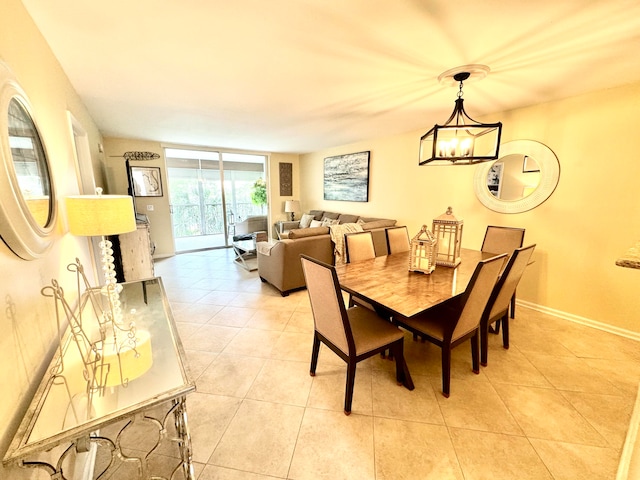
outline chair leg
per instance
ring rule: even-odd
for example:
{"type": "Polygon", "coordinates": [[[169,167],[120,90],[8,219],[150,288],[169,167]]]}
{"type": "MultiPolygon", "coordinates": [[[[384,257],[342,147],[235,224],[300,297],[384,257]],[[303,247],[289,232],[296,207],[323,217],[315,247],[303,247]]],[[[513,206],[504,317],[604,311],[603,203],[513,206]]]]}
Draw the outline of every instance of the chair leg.
{"type": "Polygon", "coordinates": [[[476,374],[479,374],[479,356],[478,339],[479,341],[478,334],[478,328],[475,333],[470,339],[471,343],[472,365],[473,372],[476,374]]]}
{"type": "Polygon", "coordinates": [[[310,369],[310,375],[315,376],[316,369],[317,365],[320,346],[320,340],[317,334],[318,333],[314,333],[314,338],[313,342],[311,362],[310,369]]]}
{"type": "Polygon", "coordinates": [[[346,389],[345,394],[345,398],[344,411],[345,415],[350,415],[351,411],[353,395],[355,379],[356,367],[356,363],[353,361],[349,361],[347,367],[346,389]]]}
{"type": "Polygon", "coordinates": [[[444,397],[448,398],[450,395],[450,382],[451,360],[451,348],[450,343],[442,346],[441,350],[442,364],[442,392],[444,397]]]}
{"type": "Polygon", "coordinates": [[[404,385],[407,389],[412,390],[415,388],[404,357],[403,346],[404,348],[403,341],[399,341],[391,346],[390,350],[395,359],[396,365],[396,378],[399,385],[404,385]]]}
{"type": "Polygon", "coordinates": [[[480,356],[481,354],[480,364],[483,366],[487,366],[488,354],[488,340],[489,326],[487,321],[482,321],[480,325],[480,356]]]}
{"type": "Polygon", "coordinates": [[[508,349],[509,349],[509,320],[508,315],[505,314],[504,318],[503,319],[503,348],[508,349]]]}
{"type": "Polygon", "coordinates": [[[515,318],[515,314],[516,298],[516,294],[514,293],[511,299],[510,312],[510,316],[512,319],[515,318]]]}

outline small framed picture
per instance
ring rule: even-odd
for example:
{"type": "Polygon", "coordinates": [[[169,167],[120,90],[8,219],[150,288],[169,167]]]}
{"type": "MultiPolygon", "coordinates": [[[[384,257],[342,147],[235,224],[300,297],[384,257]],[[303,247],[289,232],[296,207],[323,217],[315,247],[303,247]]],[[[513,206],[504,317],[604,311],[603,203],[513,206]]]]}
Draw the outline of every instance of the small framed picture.
{"type": "Polygon", "coordinates": [[[131,175],[133,183],[133,192],[135,197],[158,197],[163,196],[161,177],[161,169],[158,167],[137,167],[131,166],[131,175]]]}

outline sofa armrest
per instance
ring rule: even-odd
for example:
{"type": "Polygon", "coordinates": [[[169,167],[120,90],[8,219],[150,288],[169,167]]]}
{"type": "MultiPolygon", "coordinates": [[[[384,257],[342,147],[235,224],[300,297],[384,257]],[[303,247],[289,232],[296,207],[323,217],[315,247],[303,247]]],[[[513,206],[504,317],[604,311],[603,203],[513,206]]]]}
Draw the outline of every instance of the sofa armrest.
{"type": "Polygon", "coordinates": [[[269,249],[269,255],[262,254],[259,248],[257,253],[258,263],[258,270],[260,278],[274,286],[284,295],[291,291],[304,287],[305,285],[300,256],[303,253],[329,264],[333,264],[333,246],[330,236],[327,234],[293,240],[285,239],[278,241],[269,249]]]}

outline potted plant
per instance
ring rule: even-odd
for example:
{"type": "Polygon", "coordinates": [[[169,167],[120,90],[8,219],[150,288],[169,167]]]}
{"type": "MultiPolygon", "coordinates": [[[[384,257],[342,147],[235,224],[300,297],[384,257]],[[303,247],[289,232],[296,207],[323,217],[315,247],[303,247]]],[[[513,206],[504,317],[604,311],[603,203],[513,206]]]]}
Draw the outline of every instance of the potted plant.
{"type": "Polygon", "coordinates": [[[261,178],[258,178],[253,185],[251,193],[251,199],[253,204],[259,206],[262,211],[267,203],[267,188],[266,181],[261,178]]]}

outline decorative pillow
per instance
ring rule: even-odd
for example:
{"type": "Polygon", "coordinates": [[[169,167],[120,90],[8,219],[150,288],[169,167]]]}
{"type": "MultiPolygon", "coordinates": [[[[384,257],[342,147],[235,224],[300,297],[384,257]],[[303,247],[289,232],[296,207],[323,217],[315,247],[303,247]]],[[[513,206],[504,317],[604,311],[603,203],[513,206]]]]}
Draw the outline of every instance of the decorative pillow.
{"type": "Polygon", "coordinates": [[[329,227],[315,227],[317,228],[312,228],[296,229],[290,230],[288,238],[291,239],[295,239],[313,236],[327,234],[329,233],[329,227]]]}
{"type": "Polygon", "coordinates": [[[340,224],[355,223],[359,217],[356,215],[344,214],[340,214],[338,219],[340,224]]]}
{"type": "Polygon", "coordinates": [[[321,221],[323,217],[324,211],[318,210],[311,210],[310,209],[309,214],[313,215],[315,220],[321,221]]]}
{"type": "Polygon", "coordinates": [[[322,221],[316,220],[312,220],[310,224],[310,226],[311,228],[320,227],[322,226],[322,221]]]}
{"type": "Polygon", "coordinates": [[[363,224],[362,225],[363,230],[370,230],[378,228],[382,228],[395,226],[395,225],[397,221],[395,220],[379,219],[381,220],[376,220],[371,222],[367,222],[363,224]]]}
{"type": "Polygon", "coordinates": [[[306,228],[310,227],[312,219],[313,220],[314,220],[314,216],[310,214],[303,214],[301,219],[300,220],[299,224],[299,228],[306,228]]]}
{"type": "Polygon", "coordinates": [[[324,217],[322,221],[322,226],[323,226],[327,227],[331,225],[335,225],[339,224],[339,220],[337,219],[332,219],[324,217]]]}
{"type": "Polygon", "coordinates": [[[356,223],[360,225],[364,224],[367,222],[361,217],[359,218],[358,219],[356,223]]]}
{"type": "Polygon", "coordinates": [[[340,215],[339,213],[329,212],[324,212],[323,214],[323,218],[336,219],[338,219],[340,215]]]}

